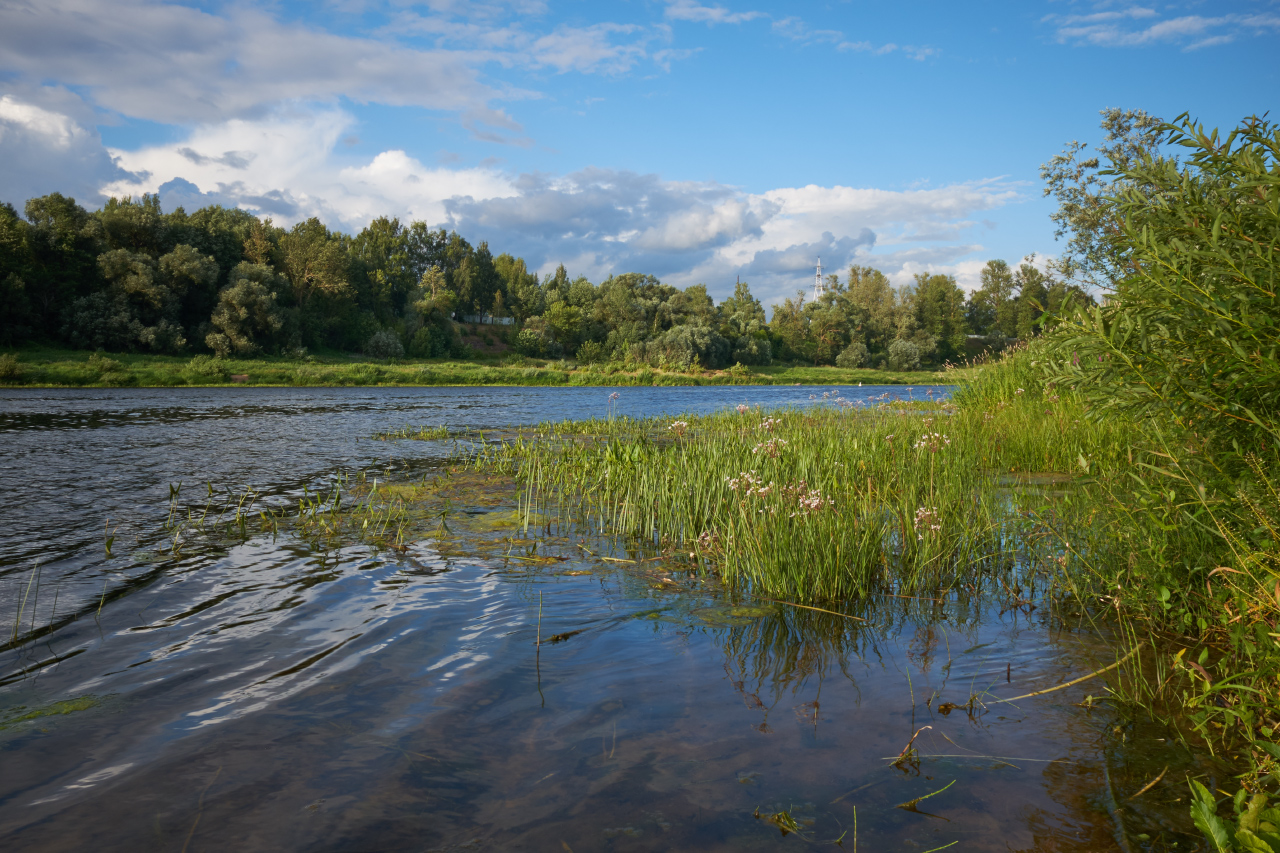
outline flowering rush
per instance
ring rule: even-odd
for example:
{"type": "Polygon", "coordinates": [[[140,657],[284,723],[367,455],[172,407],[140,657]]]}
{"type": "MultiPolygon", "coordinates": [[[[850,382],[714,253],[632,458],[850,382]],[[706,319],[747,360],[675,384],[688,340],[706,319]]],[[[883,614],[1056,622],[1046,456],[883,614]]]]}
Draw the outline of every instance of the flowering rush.
{"type": "Polygon", "coordinates": [[[823,496],[819,489],[810,489],[805,481],[801,480],[795,485],[784,486],[780,491],[784,498],[795,502],[797,508],[790,513],[789,517],[804,516],[813,514],[825,509],[834,509],[834,503],[831,499],[823,496]]]}
{"type": "Polygon", "coordinates": [[[923,540],[925,532],[936,532],[942,530],[939,521],[938,509],[935,507],[920,507],[916,510],[914,525],[917,535],[918,540],[923,540]]]}
{"type": "Polygon", "coordinates": [[[765,485],[756,472],[741,472],[736,478],[725,477],[726,483],[731,491],[741,491],[744,497],[759,496],[766,496],[773,491],[773,483],[765,485]]]}
{"type": "Polygon", "coordinates": [[[762,453],[771,458],[778,458],[782,450],[788,443],[786,440],[778,438],[771,438],[766,441],[756,444],[752,451],[753,455],[762,453]]]}
{"type": "Polygon", "coordinates": [[[772,432],[777,426],[781,425],[781,420],[771,417],[762,421],[760,425],[761,429],[767,432],[772,432]]]}
{"type": "Polygon", "coordinates": [[[675,432],[677,436],[683,436],[689,425],[688,422],[682,421],[675,421],[668,427],[671,431],[675,432]]]}
{"type": "Polygon", "coordinates": [[[744,403],[736,406],[736,411],[740,414],[744,414],[749,411],[749,407],[744,403]]]}
{"type": "Polygon", "coordinates": [[[941,449],[951,443],[947,435],[936,433],[925,433],[917,440],[913,446],[916,450],[926,449],[933,453],[937,453],[941,449]]]}

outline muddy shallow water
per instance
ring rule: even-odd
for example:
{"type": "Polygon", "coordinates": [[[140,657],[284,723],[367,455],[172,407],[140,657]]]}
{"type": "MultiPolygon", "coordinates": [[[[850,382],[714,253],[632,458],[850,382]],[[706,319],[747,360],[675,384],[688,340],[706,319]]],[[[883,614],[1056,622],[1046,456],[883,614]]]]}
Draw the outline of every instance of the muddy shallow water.
{"type": "MultiPolygon", "coordinates": [[[[227,389],[4,392],[0,399],[0,621],[9,642],[0,656],[0,841],[6,849],[307,850],[727,850],[840,845],[875,850],[1094,850],[1195,849],[1176,784],[1127,800],[1165,766],[1187,761],[1158,731],[1077,704],[1103,692],[1100,680],[1011,704],[994,702],[1067,681],[1115,660],[1103,639],[1044,608],[1001,611],[999,603],[884,598],[848,603],[854,619],[735,596],[673,561],[621,562],[653,556],[623,544],[521,526],[510,483],[474,480],[444,526],[422,531],[404,552],[354,545],[328,549],[287,533],[253,533],[171,555],[162,536],[173,483],[188,509],[251,485],[278,501],[293,500],[337,471],[429,480],[441,472],[449,442],[370,441],[372,433],[406,426],[495,427],[604,413],[610,389],[479,389],[227,389]],[[893,762],[916,732],[914,760],[893,762]],[[986,706],[957,709],[976,693],[986,706]]],[[[710,410],[735,404],[804,405],[827,388],[620,389],[617,410],[634,415],[710,410]]]]}

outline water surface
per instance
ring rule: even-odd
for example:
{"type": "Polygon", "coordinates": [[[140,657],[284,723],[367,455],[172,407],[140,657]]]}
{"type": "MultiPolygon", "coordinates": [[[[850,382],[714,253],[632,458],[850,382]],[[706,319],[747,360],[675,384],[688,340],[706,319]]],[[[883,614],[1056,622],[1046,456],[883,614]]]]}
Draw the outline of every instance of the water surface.
{"type": "MultiPolygon", "coordinates": [[[[339,850],[734,850],[857,844],[871,850],[1079,850],[1167,849],[1189,829],[1174,786],[1126,800],[1165,765],[1186,761],[1159,733],[1077,705],[1096,683],[1009,705],[992,701],[1063,682],[1115,659],[1102,637],[1046,608],[1002,610],[997,602],[883,598],[848,603],[853,619],[736,597],[671,560],[625,563],[653,552],[519,525],[511,486],[497,479],[467,481],[447,529],[422,530],[403,553],[356,545],[331,550],[286,534],[257,533],[171,554],[163,536],[172,493],[187,512],[252,486],[276,502],[296,499],[344,471],[401,480],[439,477],[451,442],[371,441],[372,434],[409,425],[487,428],[606,414],[612,389],[231,389],[4,391],[0,397],[0,617],[10,641],[0,660],[0,831],[6,849],[339,850]],[[914,761],[892,762],[916,733],[914,761]],[[978,693],[987,705],[942,711],[978,693]]],[[[823,387],[621,388],[612,410],[631,415],[707,411],[744,402],[766,406],[820,404],[823,387]]],[[[924,396],[924,388],[842,389],[846,397],[924,396]]]]}

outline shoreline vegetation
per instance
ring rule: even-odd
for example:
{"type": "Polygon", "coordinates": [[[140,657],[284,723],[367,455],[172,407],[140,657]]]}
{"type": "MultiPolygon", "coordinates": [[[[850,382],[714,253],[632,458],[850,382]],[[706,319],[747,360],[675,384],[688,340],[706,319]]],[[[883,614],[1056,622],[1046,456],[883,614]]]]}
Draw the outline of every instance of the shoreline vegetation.
{"type": "Polygon", "coordinates": [[[275,387],[418,386],[562,386],[594,387],[736,385],[911,385],[953,384],[971,372],[964,367],[940,370],[899,371],[803,365],[736,366],[728,369],[662,369],[635,363],[581,364],[573,360],[528,358],[515,353],[465,360],[441,359],[373,359],[344,353],[302,358],[272,357],[244,358],[187,357],[129,353],[104,353],[45,348],[26,348],[15,353],[0,352],[0,388],[186,387],[253,386],[275,387]]]}

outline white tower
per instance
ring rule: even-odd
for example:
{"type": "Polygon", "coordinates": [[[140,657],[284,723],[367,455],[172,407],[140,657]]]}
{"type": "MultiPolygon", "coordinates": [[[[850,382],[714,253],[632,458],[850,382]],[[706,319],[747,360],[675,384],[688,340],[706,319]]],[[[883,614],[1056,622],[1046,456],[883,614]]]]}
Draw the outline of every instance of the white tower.
{"type": "Polygon", "coordinates": [[[825,287],[823,277],[821,261],[819,258],[817,263],[813,296],[815,302],[819,300],[825,293],[825,287]]]}

